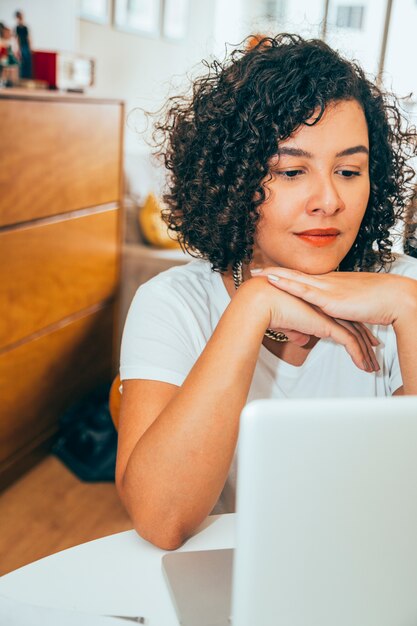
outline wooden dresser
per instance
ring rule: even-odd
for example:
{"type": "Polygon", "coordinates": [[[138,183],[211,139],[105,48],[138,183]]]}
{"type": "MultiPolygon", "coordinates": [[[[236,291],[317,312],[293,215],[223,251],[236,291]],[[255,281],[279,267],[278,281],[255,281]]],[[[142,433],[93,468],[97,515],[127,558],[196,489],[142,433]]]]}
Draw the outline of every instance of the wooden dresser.
{"type": "Polygon", "coordinates": [[[99,384],[111,380],[115,368],[112,359],[115,332],[122,228],[121,205],[123,102],[44,92],[29,94],[15,90],[2,90],[0,94],[0,304],[0,488],[6,486],[43,456],[57,430],[58,418],[65,409],[99,384]]]}

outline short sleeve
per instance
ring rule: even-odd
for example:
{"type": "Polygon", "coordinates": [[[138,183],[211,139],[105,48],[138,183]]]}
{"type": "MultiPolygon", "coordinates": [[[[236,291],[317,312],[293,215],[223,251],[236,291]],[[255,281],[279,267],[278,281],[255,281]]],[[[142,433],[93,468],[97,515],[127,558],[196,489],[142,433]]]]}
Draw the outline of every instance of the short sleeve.
{"type": "Polygon", "coordinates": [[[390,327],[387,332],[385,344],[385,356],[387,371],[388,371],[389,389],[391,395],[404,384],[403,383],[399,361],[396,338],[395,333],[392,327],[390,327]]]}
{"type": "Polygon", "coordinates": [[[122,339],[121,351],[120,374],[121,380],[132,379],[156,380],[180,386],[183,382],[200,354],[204,343],[199,335],[192,309],[187,301],[172,285],[150,281],[139,288],[133,300],[127,316],[122,339]]]}
{"type": "MultiPolygon", "coordinates": [[[[403,382],[400,368],[395,332],[391,327],[387,340],[386,348],[388,357],[387,359],[387,363],[389,374],[390,388],[392,394],[403,385],[403,382]]],[[[417,280],[417,259],[404,255],[398,255],[396,261],[392,267],[391,272],[398,275],[402,275],[412,279],[417,280]]]]}

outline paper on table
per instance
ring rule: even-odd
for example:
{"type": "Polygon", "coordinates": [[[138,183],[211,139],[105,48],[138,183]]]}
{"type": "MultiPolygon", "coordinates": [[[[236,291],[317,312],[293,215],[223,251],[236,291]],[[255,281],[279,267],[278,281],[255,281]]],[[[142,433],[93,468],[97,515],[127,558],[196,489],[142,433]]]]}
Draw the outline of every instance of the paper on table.
{"type": "Polygon", "coordinates": [[[13,599],[0,595],[0,625],[15,626],[58,626],[99,626],[126,626],[129,622],[123,619],[67,609],[62,609],[50,607],[45,607],[22,603],[13,599]]]}

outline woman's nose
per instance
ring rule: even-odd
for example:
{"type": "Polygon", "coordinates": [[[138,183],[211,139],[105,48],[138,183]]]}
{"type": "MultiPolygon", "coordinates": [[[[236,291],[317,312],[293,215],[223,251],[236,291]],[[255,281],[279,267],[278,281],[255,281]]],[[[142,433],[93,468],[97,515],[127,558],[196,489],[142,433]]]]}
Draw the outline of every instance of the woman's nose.
{"type": "Polygon", "coordinates": [[[344,203],[339,193],[334,181],[330,178],[321,177],[317,182],[314,190],[307,202],[307,212],[314,214],[332,215],[341,211],[345,208],[344,203]]]}

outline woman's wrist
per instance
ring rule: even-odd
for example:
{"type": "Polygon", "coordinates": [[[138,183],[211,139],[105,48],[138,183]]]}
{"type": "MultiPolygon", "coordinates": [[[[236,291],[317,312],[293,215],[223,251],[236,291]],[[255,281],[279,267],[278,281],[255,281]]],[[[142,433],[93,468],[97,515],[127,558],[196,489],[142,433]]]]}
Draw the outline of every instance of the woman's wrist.
{"type": "Polygon", "coordinates": [[[399,300],[399,312],[393,324],[394,331],[396,336],[397,346],[400,366],[403,383],[402,391],[404,395],[412,395],[417,394],[417,373],[415,365],[415,356],[417,352],[417,334],[416,330],[417,314],[417,282],[410,279],[405,279],[399,300]]]}
{"type": "Polygon", "coordinates": [[[271,318],[270,298],[268,298],[267,291],[269,287],[266,280],[247,280],[239,288],[231,303],[240,308],[243,316],[249,318],[251,323],[257,325],[259,329],[263,334],[270,324],[271,318]]]}
{"type": "Polygon", "coordinates": [[[398,298],[398,311],[393,324],[394,331],[397,333],[403,330],[413,334],[416,332],[417,316],[417,281],[409,278],[403,278],[404,282],[398,298]]]}

